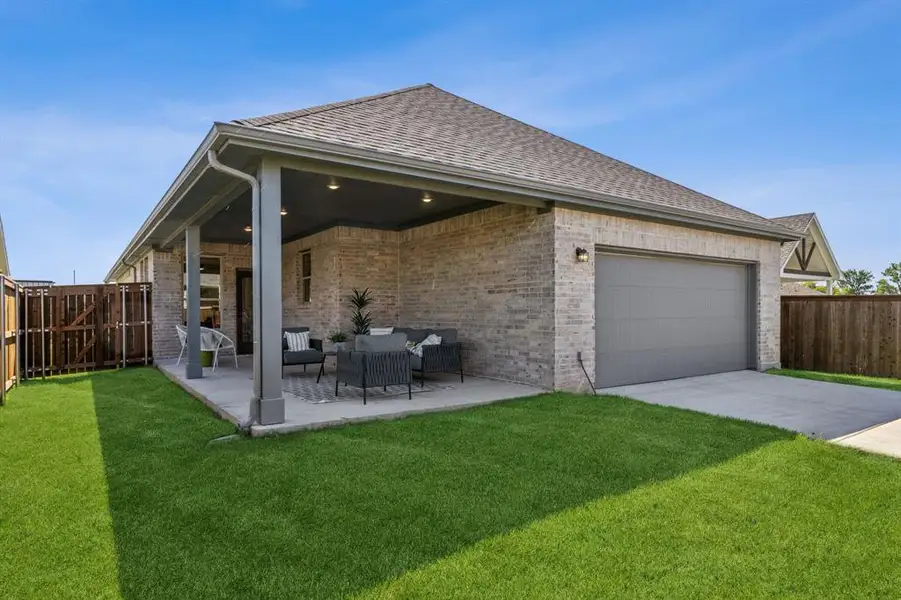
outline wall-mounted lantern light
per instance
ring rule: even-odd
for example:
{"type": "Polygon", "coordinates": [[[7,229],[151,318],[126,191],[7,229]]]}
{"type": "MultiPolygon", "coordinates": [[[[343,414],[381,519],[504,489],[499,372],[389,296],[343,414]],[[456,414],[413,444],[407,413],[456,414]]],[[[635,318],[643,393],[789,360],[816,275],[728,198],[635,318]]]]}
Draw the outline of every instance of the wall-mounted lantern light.
{"type": "Polygon", "coordinates": [[[575,252],[576,260],[579,262],[589,262],[589,252],[585,248],[577,247],[575,252]]]}

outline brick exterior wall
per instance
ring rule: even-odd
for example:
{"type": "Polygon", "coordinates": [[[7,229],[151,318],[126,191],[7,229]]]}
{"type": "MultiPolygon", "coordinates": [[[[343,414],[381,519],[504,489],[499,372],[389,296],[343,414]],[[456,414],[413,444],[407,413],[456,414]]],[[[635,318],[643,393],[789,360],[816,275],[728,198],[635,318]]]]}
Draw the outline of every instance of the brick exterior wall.
{"type": "Polygon", "coordinates": [[[418,327],[456,327],[463,343],[465,368],[470,373],[506,379],[550,388],[554,387],[553,358],[554,346],[554,263],[553,214],[515,205],[502,205],[400,232],[399,325],[418,327]]]}
{"type": "MultiPolygon", "coordinates": [[[[353,288],[370,288],[376,300],[372,308],[375,326],[456,327],[464,344],[464,366],[469,373],[559,389],[585,390],[589,387],[576,356],[581,351],[584,367],[592,378],[595,371],[594,303],[595,291],[594,249],[597,245],[741,260],[758,264],[758,366],[763,369],[779,364],[779,281],[780,243],[776,242],[560,208],[545,211],[513,205],[501,205],[400,232],[338,227],[283,245],[283,324],[309,326],[314,336],[324,338],[335,328],[350,332],[350,309],[347,300],[353,288]],[[311,303],[302,302],[300,287],[302,251],[311,250],[311,303]],[[575,261],[576,247],[589,249],[589,263],[575,261]]],[[[152,252],[147,262],[153,283],[154,355],[159,359],[178,355],[179,346],[174,326],[182,321],[184,251],[152,252]]],[[[221,318],[223,333],[235,339],[235,268],[251,268],[250,245],[201,244],[202,254],[221,257],[221,318]]]]}
{"type": "Polygon", "coordinates": [[[153,289],[152,300],[152,334],[153,354],[155,360],[177,357],[181,348],[176,332],[175,326],[182,323],[184,253],[152,251],[152,269],[151,267],[153,289]]]}
{"type": "MultiPolygon", "coordinates": [[[[170,252],[153,251],[150,263],[150,270],[152,274],[153,292],[152,307],[153,313],[153,347],[154,357],[160,359],[176,357],[181,349],[174,326],[183,322],[184,282],[184,272],[185,256],[184,249],[178,248],[170,252]]],[[[220,258],[220,319],[222,332],[233,340],[237,340],[236,321],[236,269],[247,269],[251,268],[251,247],[246,245],[202,243],[201,254],[205,256],[215,256],[220,258]]]]}
{"type": "Polygon", "coordinates": [[[574,259],[575,247],[580,246],[591,250],[594,245],[608,246],[746,261],[758,265],[757,301],[758,339],[757,366],[761,370],[778,366],[780,351],[780,248],[779,242],[619,217],[557,208],[555,218],[557,271],[555,280],[557,301],[556,318],[556,350],[555,387],[567,389],[578,389],[585,378],[573,356],[580,345],[586,370],[594,376],[594,252],[590,252],[590,262],[578,264],[574,259]]]}
{"type": "Polygon", "coordinates": [[[310,328],[312,336],[316,338],[325,339],[329,332],[339,328],[338,311],[339,301],[339,242],[336,229],[331,229],[284,245],[283,255],[283,322],[285,326],[306,326],[310,328]],[[311,302],[303,303],[301,293],[301,252],[311,250],[311,302]]]}
{"type": "Polygon", "coordinates": [[[337,231],[339,243],[338,262],[340,272],[339,285],[338,322],[345,331],[349,330],[352,308],[348,302],[354,288],[361,290],[369,288],[374,300],[371,309],[374,327],[386,327],[398,324],[399,232],[355,228],[339,227],[337,231]]]}

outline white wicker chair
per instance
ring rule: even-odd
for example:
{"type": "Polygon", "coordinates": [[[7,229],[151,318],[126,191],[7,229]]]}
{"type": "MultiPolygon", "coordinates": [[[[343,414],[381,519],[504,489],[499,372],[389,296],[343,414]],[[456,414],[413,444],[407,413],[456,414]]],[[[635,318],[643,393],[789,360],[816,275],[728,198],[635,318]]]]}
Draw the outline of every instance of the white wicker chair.
{"type": "MultiPolygon", "coordinates": [[[[218,364],[218,359],[220,352],[227,351],[231,351],[234,357],[236,370],[238,368],[237,351],[235,343],[229,338],[217,330],[204,327],[200,327],[201,351],[209,351],[214,353],[212,369],[214,372],[218,364]]],[[[185,326],[181,325],[176,325],[177,332],[181,345],[181,350],[178,358],[177,365],[179,365],[187,346],[187,330],[185,326]]]]}

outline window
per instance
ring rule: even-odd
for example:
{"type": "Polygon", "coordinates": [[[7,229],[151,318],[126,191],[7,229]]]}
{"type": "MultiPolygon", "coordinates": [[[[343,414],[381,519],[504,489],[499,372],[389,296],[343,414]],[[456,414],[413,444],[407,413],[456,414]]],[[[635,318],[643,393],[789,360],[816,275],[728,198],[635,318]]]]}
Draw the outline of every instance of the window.
{"type": "MultiPolygon", "coordinates": [[[[201,315],[201,325],[205,327],[216,328],[221,327],[220,314],[220,299],[221,281],[220,258],[201,256],[200,261],[200,293],[201,315]]],[[[187,298],[185,285],[184,290],[183,312],[184,320],[186,321],[187,298]]]]}
{"type": "Polygon", "coordinates": [[[307,303],[311,302],[311,251],[308,250],[301,253],[301,294],[302,302],[307,303]]]}

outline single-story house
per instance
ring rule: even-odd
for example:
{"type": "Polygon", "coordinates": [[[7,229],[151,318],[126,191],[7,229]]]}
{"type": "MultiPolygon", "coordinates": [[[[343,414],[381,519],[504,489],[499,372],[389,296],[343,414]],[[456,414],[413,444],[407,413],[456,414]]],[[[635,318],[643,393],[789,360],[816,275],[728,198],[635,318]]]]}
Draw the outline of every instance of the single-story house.
{"type": "MultiPolygon", "coordinates": [[[[781,278],[783,295],[799,295],[805,293],[800,284],[806,282],[824,283],[827,293],[831,294],[834,281],[842,279],[842,272],[833,253],[820,223],[814,212],[781,217],[771,218],[774,222],[803,236],[800,240],[792,240],[783,244],[781,252],[781,278]]],[[[818,292],[809,288],[803,288],[813,294],[818,292]]]]}
{"type": "MultiPolygon", "coordinates": [[[[188,321],[190,341],[202,322],[219,328],[254,358],[252,414],[263,424],[284,420],[280,370],[283,326],[309,326],[315,338],[349,326],[351,289],[368,287],[375,295],[373,326],[452,327],[460,332],[466,372],[556,389],[582,389],[778,365],[783,243],[799,242],[803,236],[789,228],[426,84],[363,98],[272,115],[216,123],[108,273],[107,280],[153,282],[153,353],[157,360],[177,355],[180,348],[174,325],[188,321]]],[[[188,359],[187,377],[200,377],[199,352],[188,359]]]]}

